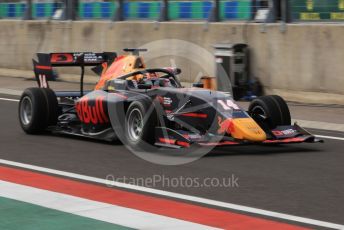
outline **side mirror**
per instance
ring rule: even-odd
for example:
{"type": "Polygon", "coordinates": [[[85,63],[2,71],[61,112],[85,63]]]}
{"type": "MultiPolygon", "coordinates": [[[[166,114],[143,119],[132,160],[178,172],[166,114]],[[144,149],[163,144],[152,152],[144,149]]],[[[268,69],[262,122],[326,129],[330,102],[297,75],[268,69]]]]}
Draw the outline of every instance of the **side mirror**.
{"type": "Polygon", "coordinates": [[[193,83],[192,85],[193,87],[202,88],[204,87],[204,84],[200,82],[196,83],[193,83]]]}
{"type": "Polygon", "coordinates": [[[146,84],[139,84],[138,87],[138,89],[151,89],[152,87],[152,85],[146,84]]]}

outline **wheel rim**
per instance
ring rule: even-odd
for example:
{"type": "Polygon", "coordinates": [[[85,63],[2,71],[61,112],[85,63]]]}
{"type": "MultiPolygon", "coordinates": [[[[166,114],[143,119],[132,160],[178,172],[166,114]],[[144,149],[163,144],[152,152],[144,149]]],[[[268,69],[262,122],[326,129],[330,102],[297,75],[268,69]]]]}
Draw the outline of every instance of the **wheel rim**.
{"type": "Polygon", "coordinates": [[[135,108],[130,113],[128,117],[128,121],[127,129],[129,138],[133,141],[137,141],[140,139],[143,128],[143,117],[141,112],[139,109],[135,108]]]}
{"type": "Polygon", "coordinates": [[[263,107],[259,106],[255,106],[252,110],[252,112],[256,114],[261,116],[266,119],[267,117],[266,111],[265,111],[263,107]]]}
{"type": "Polygon", "coordinates": [[[28,125],[31,121],[32,117],[32,103],[31,99],[27,96],[26,96],[22,99],[20,109],[20,117],[21,121],[24,125],[28,125]]]}

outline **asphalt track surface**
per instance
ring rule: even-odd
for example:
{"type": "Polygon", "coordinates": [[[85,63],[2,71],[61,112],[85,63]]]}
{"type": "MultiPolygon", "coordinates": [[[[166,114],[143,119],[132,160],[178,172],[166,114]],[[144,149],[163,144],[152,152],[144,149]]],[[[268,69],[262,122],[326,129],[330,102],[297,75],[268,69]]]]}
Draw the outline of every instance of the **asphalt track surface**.
{"type": "MultiPolygon", "coordinates": [[[[163,175],[167,178],[187,177],[200,179],[209,177],[220,178],[226,178],[234,174],[238,179],[238,187],[227,188],[221,187],[168,187],[158,183],[154,188],[179,193],[273,211],[340,224],[344,224],[344,140],[325,139],[325,143],[307,144],[298,144],[279,146],[259,146],[229,147],[217,149],[201,159],[185,165],[175,166],[164,166],[150,163],[137,157],[120,144],[111,144],[104,142],[80,138],[73,138],[65,136],[45,135],[34,136],[26,135],[19,126],[17,115],[18,102],[0,100],[0,159],[35,165],[105,179],[110,173],[118,178],[147,178],[156,175],[163,175]]],[[[312,130],[316,134],[328,136],[344,137],[344,133],[320,130],[312,130]]],[[[3,98],[16,98],[12,96],[0,95],[3,98]]]]}

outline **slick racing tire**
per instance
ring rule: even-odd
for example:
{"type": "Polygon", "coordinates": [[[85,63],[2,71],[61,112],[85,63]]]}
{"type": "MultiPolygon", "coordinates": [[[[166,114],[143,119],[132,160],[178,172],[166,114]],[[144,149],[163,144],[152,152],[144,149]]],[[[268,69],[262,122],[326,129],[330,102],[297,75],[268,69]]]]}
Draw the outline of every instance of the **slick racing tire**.
{"type": "Polygon", "coordinates": [[[53,97],[53,93],[50,89],[34,88],[27,88],[23,93],[20,100],[19,105],[19,121],[22,128],[26,133],[31,134],[38,134],[42,132],[50,125],[54,123],[56,124],[55,119],[57,108],[57,99],[53,97]]]}
{"type": "Polygon", "coordinates": [[[149,104],[141,101],[135,101],[130,104],[126,113],[125,130],[125,138],[128,145],[133,148],[138,149],[142,149],[146,145],[154,144],[155,138],[155,132],[154,132],[156,124],[156,113],[154,109],[150,111],[149,104]]]}
{"type": "Polygon", "coordinates": [[[249,107],[249,113],[252,114],[259,115],[265,118],[264,120],[271,129],[275,128],[277,126],[291,125],[291,118],[289,109],[284,99],[279,96],[275,95],[271,95],[269,96],[265,96],[259,97],[251,102],[250,106],[249,107]]]}
{"type": "Polygon", "coordinates": [[[45,96],[47,103],[47,109],[48,109],[47,113],[48,117],[48,121],[47,125],[49,126],[53,126],[56,125],[58,117],[58,103],[56,95],[54,91],[49,88],[42,88],[42,90],[45,96]]]}

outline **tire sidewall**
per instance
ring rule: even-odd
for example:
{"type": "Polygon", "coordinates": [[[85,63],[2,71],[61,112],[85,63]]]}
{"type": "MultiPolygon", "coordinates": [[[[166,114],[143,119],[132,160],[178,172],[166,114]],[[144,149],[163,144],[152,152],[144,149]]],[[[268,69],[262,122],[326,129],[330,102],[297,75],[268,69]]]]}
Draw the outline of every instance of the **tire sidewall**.
{"type": "Polygon", "coordinates": [[[283,98],[277,95],[271,95],[271,98],[277,105],[278,106],[281,113],[281,124],[284,125],[291,125],[291,117],[289,109],[287,104],[283,98]]]}
{"type": "Polygon", "coordinates": [[[146,145],[153,144],[153,143],[155,139],[155,131],[154,133],[155,127],[155,110],[150,113],[148,118],[145,117],[146,114],[149,108],[149,103],[145,101],[135,101],[130,104],[126,113],[126,116],[124,128],[125,140],[130,147],[137,148],[141,148],[146,145]],[[129,120],[129,116],[133,110],[139,110],[144,121],[142,131],[138,140],[134,141],[129,136],[129,123],[128,125],[129,120]]]}
{"type": "Polygon", "coordinates": [[[18,107],[20,125],[24,131],[30,134],[36,134],[43,131],[47,127],[48,123],[48,117],[47,115],[48,111],[47,107],[48,107],[47,101],[43,92],[40,88],[27,88],[23,93],[20,100],[19,105],[19,109],[18,107]],[[25,98],[28,97],[31,101],[32,110],[31,113],[31,119],[29,123],[25,125],[22,121],[21,115],[22,105],[23,99],[25,98]]]}
{"type": "Polygon", "coordinates": [[[48,88],[42,88],[42,91],[45,97],[47,104],[47,125],[50,126],[56,125],[58,118],[58,103],[57,98],[55,93],[52,89],[48,88]]]}
{"type": "Polygon", "coordinates": [[[284,100],[280,97],[275,95],[270,95],[272,96],[263,96],[256,99],[252,101],[249,107],[249,112],[254,114],[255,110],[259,108],[263,110],[267,118],[265,122],[266,122],[268,126],[272,129],[278,126],[290,125],[291,123],[289,108],[288,107],[284,100]]]}

